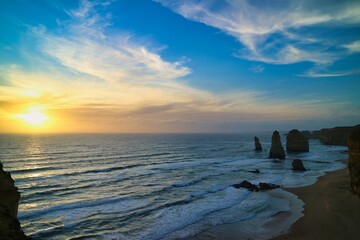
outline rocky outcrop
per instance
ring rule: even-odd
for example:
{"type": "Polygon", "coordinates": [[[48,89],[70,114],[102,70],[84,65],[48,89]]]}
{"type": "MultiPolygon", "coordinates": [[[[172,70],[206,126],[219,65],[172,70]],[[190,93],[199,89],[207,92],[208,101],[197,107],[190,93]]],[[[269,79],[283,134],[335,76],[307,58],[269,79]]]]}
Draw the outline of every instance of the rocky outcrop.
{"type": "Polygon", "coordinates": [[[258,186],[249,182],[245,180],[238,184],[234,184],[233,187],[236,188],[245,188],[249,190],[250,191],[255,191],[255,192],[271,190],[273,189],[280,188],[280,186],[275,184],[268,183],[264,183],[260,182],[258,186]]]}
{"type": "Polygon", "coordinates": [[[298,152],[308,152],[309,150],[309,143],[307,139],[301,132],[296,129],[292,129],[287,135],[286,140],[286,147],[287,151],[298,152]]]}
{"type": "Polygon", "coordinates": [[[302,160],[298,159],[294,159],[296,160],[293,160],[292,165],[294,171],[306,171],[306,170],[303,164],[302,160]]]}
{"type": "Polygon", "coordinates": [[[11,240],[15,239],[18,240],[29,239],[21,230],[20,224],[17,218],[18,204],[19,204],[20,194],[17,187],[14,186],[14,181],[11,177],[10,173],[4,171],[2,163],[0,161],[0,239],[5,240],[11,240]]]}
{"type": "Polygon", "coordinates": [[[280,188],[280,185],[268,183],[264,183],[260,182],[259,185],[260,191],[265,191],[275,189],[280,188]]]}
{"type": "Polygon", "coordinates": [[[260,174],[260,170],[258,169],[254,169],[256,170],[251,170],[247,172],[253,173],[260,174]]]}
{"type": "Polygon", "coordinates": [[[283,148],[282,145],[280,138],[279,132],[278,131],[274,131],[272,137],[271,150],[270,148],[269,158],[272,158],[285,159],[286,156],[283,148]]]}
{"type": "Polygon", "coordinates": [[[262,147],[258,137],[255,136],[254,138],[255,146],[255,150],[258,151],[262,151],[262,147]]]}
{"type": "Polygon", "coordinates": [[[349,165],[350,179],[351,187],[352,191],[360,197],[360,125],[356,125],[358,126],[354,127],[350,135],[349,140],[349,165]]]}
{"type": "Polygon", "coordinates": [[[259,191],[259,187],[245,180],[245,181],[240,182],[242,183],[234,184],[233,187],[236,188],[245,188],[249,190],[249,191],[253,191],[257,192],[259,191]]]}

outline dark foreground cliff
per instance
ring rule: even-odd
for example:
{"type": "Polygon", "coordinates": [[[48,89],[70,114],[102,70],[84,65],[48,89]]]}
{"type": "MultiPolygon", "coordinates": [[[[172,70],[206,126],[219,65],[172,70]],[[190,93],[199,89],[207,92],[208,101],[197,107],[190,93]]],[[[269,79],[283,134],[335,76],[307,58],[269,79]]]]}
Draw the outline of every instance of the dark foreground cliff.
{"type": "Polygon", "coordinates": [[[354,127],[349,138],[349,170],[350,174],[351,188],[354,194],[357,194],[360,198],[360,125],[354,127]]]}
{"type": "Polygon", "coordinates": [[[18,204],[19,204],[20,194],[18,191],[17,187],[15,187],[13,179],[11,177],[10,173],[4,171],[2,163],[0,161],[0,240],[21,240],[30,239],[24,233],[21,229],[20,223],[17,218],[18,204]]]}

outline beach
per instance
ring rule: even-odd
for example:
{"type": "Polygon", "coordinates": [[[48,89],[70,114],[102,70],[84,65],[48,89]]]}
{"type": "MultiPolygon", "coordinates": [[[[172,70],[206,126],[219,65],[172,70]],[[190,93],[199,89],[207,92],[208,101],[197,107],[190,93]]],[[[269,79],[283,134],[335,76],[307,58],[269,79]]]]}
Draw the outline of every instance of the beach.
{"type": "Polygon", "coordinates": [[[325,173],[327,174],[320,177],[316,183],[307,187],[289,188],[284,190],[295,195],[304,202],[303,216],[290,227],[288,231],[281,230],[291,218],[292,212],[288,211],[280,213],[274,216],[272,220],[259,228],[259,232],[268,232],[268,237],[261,233],[255,236],[247,233],[247,226],[242,223],[227,224],[210,228],[199,234],[188,239],[230,239],[234,240],[239,239],[247,239],[251,240],[260,239],[285,240],[320,239],[347,240],[358,239],[360,232],[360,198],[351,194],[348,167],[334,172],[325,173]],[[272,238],[276,233],[277,237],[272,238]]]}
{"type": "Polygon", "coordinates": [[[359,239],[360,233],[360,198],[351,194],[350,189],[349,170],[346,168],[338,171],[328,173],[320,178],[316,184],[307,187],[288,189],[286,190],[292,192],[305,202],[304,217],[300,218],[290,229],[290,233],[282,235],[272,240],[281,240],[324,239],[345,240],[359,239]]]}

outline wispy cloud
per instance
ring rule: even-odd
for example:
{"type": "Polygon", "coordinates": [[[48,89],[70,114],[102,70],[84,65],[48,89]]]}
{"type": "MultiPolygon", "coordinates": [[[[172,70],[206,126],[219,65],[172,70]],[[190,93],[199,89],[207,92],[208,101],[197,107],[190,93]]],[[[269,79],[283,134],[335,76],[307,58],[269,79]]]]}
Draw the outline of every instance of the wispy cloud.
{"type": "MultiPolygon", "coordinates": [[[[307,0],[301,1],[252,1],[246,0],[212,1],[200,1],[190,0],[182,1],[156,0],[162,4],[188,19],[199,22],[218,29],[235,38],[245,47],[234,56],[245,59],[273,64],[289,64],[301,62],[311,62],[318,65],[328,65],[354,52],[359,50],[358,41],[341,47],[344,41],[349,41],[336,31],[330,36],[326,33],[328,25],[332,25],[335,29],[345,26],[352,27],[360,22],[360,2],[355,0],[339,1],[326,0],[316,1],[307,0]],[[322,31],[324,32],[326,36],[321,36],[322,31]]],[[[359,38],[353,35],[353,39],[359,38]]]]}
{"type": "Polygon", "coordinates": [[[265,69],[266,68],[262,65],[253,65],[249,70],[255,73],[260,73],[264,71],[265,69]]]}
{"type": "Polygon", "coordinates": [[[356,53],[360,52],[360,39],[359,41],[355,41],[351,43],[347,44],[344,45],[344,47],[350,51],[352,53],[356,53]]]}
{"type": "MultiPolygon", "coordinates": [[[[34,27],[26,35],[27,39],[32,39],[30,46],[24,45],[20,52],[27,61],[31,62],[30,66],[4,65],[0,67],[1,78],[7,83],[0,86],[0,117],[4,128],[16,127],[17,123],[6,117],[35,105],[45,106],[50,115],[59,120],[60,131],[88,131],[92,129],[99,131],[212,131],[215,127],[229,123],[244,124],[268,121],[297,121],[301,119],[323,119],[329,117],[334,112],[341,114],[337,106],[326,100],[308,104],[308,101],[284,100],[269,97],[267,93],[250,89],[241,89],[231,92],[215,93],[195,88],[182,81],[192,73],[181,55],[178,61],[165,60],[160,49],[164,46],[141,45],[136,37],[122,32],[111,33],[105,30],[111,25],[110,15],[100,15],[99,8],[106,7],[106,3],[98,3],[83,1],[79,9],[67,12],[72,19],[65,21],[59,21],[59,32],[49,30],[42,26],[34,27]]],[[[264,70],[263,65],[254,65],[253,71],[260,72],[264,70]]],[[[237,130],[246,130],[246,126],[237,130]]]]}

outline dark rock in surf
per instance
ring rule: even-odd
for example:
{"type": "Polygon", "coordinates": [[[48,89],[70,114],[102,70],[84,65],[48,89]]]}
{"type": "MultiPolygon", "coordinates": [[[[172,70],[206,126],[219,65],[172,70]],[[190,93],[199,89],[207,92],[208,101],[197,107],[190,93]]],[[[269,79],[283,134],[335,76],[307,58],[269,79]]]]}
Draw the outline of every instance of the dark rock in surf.
{"type": "Polygon", "coordinates": [[[275,189],[280,188],[280,185],[273,184],[269,183],[264,183],[260,182],[259,185],[260,190],[263,191],[275,189]]]}
{"type": "Polygon", "coordinates": [[[255,136],[254,138],[255,146],[255,150],[258,151],[262,151],[262,147],[258,137],[255,136]]]}
{"type": "Polygon", "coordinates": [[[287,135],[286,140],[286,147],[287,151],[298,152],[309,152],[309,144],[308,140],[301,132],[296,129],[292,129],[287,135]]]}
{"type": "Polygon", "coordinates": [[[269,158],[272,158],[285,159],[286,156],[283,148],[282,145],[280,138],[279,132],[278,131],[274,131],[272,137],[271,150],[270,148],[269,158]]]}
{"type": "Polygon", "coordinates": [[[252,170],[248,172],[253,173],[259,174],[260,173],[259,169],[255,169],[257,170],[252,170]]]}
{"type": "Polygon", "coordinates": [[[237,184],[234,184],[233,187],[238,189],[239,188],[245,188],[249,190],[249,191],[253,191],[258,192],[259,190],[258,186],[255,185],[245,180],[245,181],[242,182],[237,184]]]}
{"type": "Polygon", "coordinates": [[[294,159],[296,160],[293,160],[292,165],[294,171],[307,171],[304,166],[302,160],[298,159],[294,159]]]}

